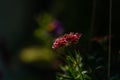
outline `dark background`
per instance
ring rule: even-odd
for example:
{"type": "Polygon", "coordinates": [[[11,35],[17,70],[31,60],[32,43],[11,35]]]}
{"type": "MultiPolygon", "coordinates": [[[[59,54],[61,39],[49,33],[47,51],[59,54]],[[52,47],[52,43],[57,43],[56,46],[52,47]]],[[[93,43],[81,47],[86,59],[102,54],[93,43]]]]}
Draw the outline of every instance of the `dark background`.
{"type": "MultiPolygon", "coordinates": [[[[33,33],[36,28],[38,27],[36,22],[35,20],[35,16],[36,16],[40,13],[47,12],[53,14],[63,25],[66,33],[67,32],[78,32],[83,33],[86,37],[86,39],[89,39],[91,35],[92,36],[102,36],[109,35],[108,31],[109,29],[109,5],[110,0],[65,0],[0,0],[0,36],[1,42],[2,44],[5,40],[6,46],[6,47],[11,55],[16,54],[14,55],[18,54],[16,53],[27,41],[32,40],[33,33]],[[94,14],[93,12],[94,9],[94,14]],[[92,21],[93,19],[93,23],[92,21]]],[[[112,37],[113,35],[112,42],[112,51],[114,52],[119,50],[120,48],[119,44],[120,38],[119,28],[120,10],[119,12],[120,4],[119,6],[120,2],[119,0],[113,0],[112,3],[112,37]]],[[[6,79],[4,80],[15,80],[13,79],[9,79],[13,77],[13,75],[9,72],[11,71],[7,71],[7,68],[5,68],[4,64],[1,63],[1,70],[5,69],[5,75],[6,79]]],[[[40,72],[36,70],[33,70],[36,74],[40,72]]],[[[25,70],[29,71],[29,69],[27,70],[28,65],[25,69],[25,70]]],[[[49,75],[51,71],[47,70],[49,75]]],[[[41,71],[40,75],[41,73],[46,74],[46,73],[41,71]]],[[[36,80],[41,80],[39,79],[33,79],[36,80]]],[[[45,79],[48,80],[49,80],[49,78],[45,79]]],[[[2,54],[2,50],[3,50],[2,48],[1,52],[2,54]]],[[[17,75],[16,73],[17,77],[19,74],[17,75]]],[[[45,77],[47,76],[42,76],[45,77]]],[[[17,80],[19,79],[14,79],[17,80]]]]}

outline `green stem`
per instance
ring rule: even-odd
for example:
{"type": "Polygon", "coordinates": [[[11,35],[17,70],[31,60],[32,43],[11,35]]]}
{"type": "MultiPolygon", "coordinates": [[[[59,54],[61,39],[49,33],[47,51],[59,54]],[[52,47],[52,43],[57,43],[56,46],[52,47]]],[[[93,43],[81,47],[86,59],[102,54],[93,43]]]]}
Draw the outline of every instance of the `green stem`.
{"type": "MultiPolygon", "coordinates": [[[[81,76],[81,80],[85,80],[83,74],[82,73],[81,66],[80,68],[79,63],[81,62],[77,61],[77,57],[76,59],[76,61],[79,71],[79,72],[81,76]]],[[[79,52],[75,50],[75,54],[76,56],[81,54],[79,52]],[[79,54],[78,55],[78,53],[79,53],[79,54]]],[[[80,57],[81,56],[78,57],[79,59],[80,57]]]]}

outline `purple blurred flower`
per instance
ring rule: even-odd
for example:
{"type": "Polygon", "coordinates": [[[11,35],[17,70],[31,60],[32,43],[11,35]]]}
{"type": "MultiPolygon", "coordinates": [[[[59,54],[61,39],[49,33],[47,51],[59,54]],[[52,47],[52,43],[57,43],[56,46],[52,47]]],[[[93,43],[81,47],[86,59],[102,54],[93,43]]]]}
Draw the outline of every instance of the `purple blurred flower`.
{"type": "Polygon", "coordinates": [[[63,30],[63,29],[62,25],[59,21],[55,20],[53,21],[48,24],[48,28],[47,29],[49,33],[54,33],[52,34],[58,35],[62,34],[63,30]]]}

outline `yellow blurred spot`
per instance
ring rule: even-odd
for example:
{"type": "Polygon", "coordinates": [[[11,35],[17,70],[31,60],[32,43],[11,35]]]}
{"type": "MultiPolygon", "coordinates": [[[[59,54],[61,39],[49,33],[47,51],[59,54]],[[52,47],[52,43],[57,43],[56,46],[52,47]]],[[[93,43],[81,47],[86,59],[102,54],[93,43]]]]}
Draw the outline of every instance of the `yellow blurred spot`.
{"type": "Polygon", "coordinates": [[[52,60],[54,56],[53,55],[51,50],[46,48],[42,48],[33,47],[29,48],[24,48],[22,51],[21,49],[20,58],[23,62],[29,62],[42,61],[47,61],[48,62],[52,60]]]}

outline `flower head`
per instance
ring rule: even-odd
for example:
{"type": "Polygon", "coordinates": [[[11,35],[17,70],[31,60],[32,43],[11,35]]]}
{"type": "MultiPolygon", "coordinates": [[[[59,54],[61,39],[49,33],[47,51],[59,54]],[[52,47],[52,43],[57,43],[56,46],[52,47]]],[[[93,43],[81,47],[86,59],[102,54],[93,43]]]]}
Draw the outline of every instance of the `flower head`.
{"type": "Polygon", "coordinates": [[[103,43],[107,41],[108,39],[112,37],[111,35],[108,35],[104,36],[97,36],[92,38],[91,40],[99,43],[103,43]]]}
{"type": "Polygon", "coordinates": [[[63,30],[63,26],[62,25],[59,21],[55,20],[51,21],[48,25],[47,30],[49,33],[53,33],[57,35],[58,35],[62,34],[63,30]]]}
{"type": "Polygon", "coordinates": [[[69,34],[65,34],[62,36],[56,39],[53,44],[52,47],[53,48],[55,49],[61,47],[61,46],[65,46],[71,44],[76,44],[81,36],[81,34],[77,33],[70,32],[69,34]]]}

